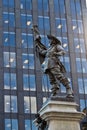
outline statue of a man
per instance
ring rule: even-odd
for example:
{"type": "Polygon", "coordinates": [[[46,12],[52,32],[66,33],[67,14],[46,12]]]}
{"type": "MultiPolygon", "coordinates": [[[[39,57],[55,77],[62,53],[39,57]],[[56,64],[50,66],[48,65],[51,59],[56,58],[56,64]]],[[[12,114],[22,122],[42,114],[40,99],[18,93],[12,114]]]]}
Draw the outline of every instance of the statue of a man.
{"type": "Polygon", "coordinates": [[[61,42],[55,37],[51,35],[47,35],[48,40],[49,38],[50,43],[50,47],[47,49],[41,42],[41,38],[38,31],[37,26],[35,26],[34,25],[33,30],[35,34],[35,40],[36,46],[38,49],[39,54],[43,56],[44,57],[44,61],[42,62],[42,66],[43,72],[49,76],[50,83],[52,87],[51,89],[52,93],[52,96],[56,96],[58,92],[59,88],[59,86],[58,82],[62,83],[66,88],[67,97],[73,97],[73,95],[70,85],[70,83],[67,77],[65,77],[64,72],[65,74],[66,70],[64,66],[60,60],[60,56],[62,56],[66,53],[65,52],[62,46],[61,47],[61,42]]]}

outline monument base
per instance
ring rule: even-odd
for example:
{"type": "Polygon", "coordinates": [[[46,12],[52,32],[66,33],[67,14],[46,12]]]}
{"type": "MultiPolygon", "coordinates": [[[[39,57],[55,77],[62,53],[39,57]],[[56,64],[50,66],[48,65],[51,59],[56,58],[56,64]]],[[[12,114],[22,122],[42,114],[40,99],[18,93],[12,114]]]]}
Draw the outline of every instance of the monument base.
{"type": "Polygon", "coordinates": [[[50,99],[46,101],[46,102],[42,107],[39,112],[40,115],[42,119],[43,119],[47,122],[48,128],[46,129],[51,130],[80,130],[80,122],[83,117],[84,117],[84,113],[80,112],[77,111],[77,109],[78,105],[71,99],[62,98],[58,97],[51,97],[50,99]]]}

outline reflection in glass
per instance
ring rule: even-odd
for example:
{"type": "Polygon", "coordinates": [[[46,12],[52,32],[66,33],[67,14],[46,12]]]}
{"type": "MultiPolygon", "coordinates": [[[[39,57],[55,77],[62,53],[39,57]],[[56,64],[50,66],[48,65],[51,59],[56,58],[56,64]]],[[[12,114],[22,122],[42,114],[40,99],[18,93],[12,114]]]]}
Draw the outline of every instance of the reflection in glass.
{"type": "Polygon", "coordinates": [[[82,69],[83,73],[87,73],[87,62],[86,58],[82,58],[82,69]]]}
{"type": "Polygon", "coordinates": [[[17,113],[17,96],[14,96],[10,95],[12,96],[6,95],[4,97],[4,111],[7,112],[17,113]]]}
{"type": "Polygon", "coordinates": [[[80,58],[76,58],[76,62],[77,72],[81,72],[80,73],[82,72],[81,59],[80,58]]]}
{"type": "Polygon", "coordinates": [[[45,30],[47,34],[48,33],[50,32],[50,24],[49,17],[47,17],[39,16],[38,19],[38,27],[40,31],[41,29],[42,33],[44,29],[45,30]]]}
{"type": "Polygon", "coordinates": [[[33,48],[33,38],[32,34],[30,34],[22,33],[22,37],[21,44],[22,48],[33,48]]]}
{"type": "Polygon", "coordinates": [[[4,28],[7,27],[15,27],[15,18],[14,13],[3,12],[3,24],[4,28]]]}
{"type": "Polygon", "coordinates": [[[67,31],[66,23],[66,19],[64,19],[56,18],[55,21],[56,19],[55,23],[56,21],[56,27],[57,31],[61,33],[61,29],[63,33],[66,33],[67,31]]]}
{"type": "Polygon", "coordinates": [[[14,73],[4,73],[4,87],[5,89],[9,89],[16,90],[17,88],[16,78],[16,74],[14,73]]]}
{"type": "Polygon", "coordinates": [[[32,5],[31,0],[20,0],[20,7],[21,9],[32,10],[32,5]]]}
{"type": "Polygon", "coordinates": [[[37,97],[31,97],[31,113],[36,113],[37,111],[36,98],[37,97]]]}
{"type": "Polygon", "coordinates": [[[85,94],[87,94],[87,79],[84,79],[84,84],[85,90],[85,94]]]}
{"type": "Polygon", "coordinates": [[[4,32],[3,35],[3,45],[6,46],[15,47],[15,43],[16,45],[15,40],[15,33],[13,32],[4,32]]]}
{"type": "Polygon", "coordinates": [[[85,99],[80,99],[80,110],[83,111],[83,110],[86,106],[85,99]]]}
{"type": "Polygon", "coordinates": [[[24,96],[24,113],[30,113],[30,98],[28,96],[24,96]]]}
{"type": "Polygon", "coordinates": [[[37,108],[36,103],[36,97],[34,97],[24,96],[24,113],[31,113],[29,112],[34,113],[36,113],[36,109],[37,111],[36,106],[37,108]]]}
{"type": "Polygon", "coordinates": [[[74,33],[84,34],[83,33],[83,27],[82,20],[72,20],[72,29],[74,33]]]}
{"type": "Polygon", "coordinates": [[[49,91],[50,91],[50,83],[47,75],[44,74],[42,78],[42,90],[46,92],[49,91]]]}
{"type": "Polygon", "coordinates": [[[14,0],[3,0],[2,3],[3,1],[3,6],[8,7],[14,8],[14,0]]]}
{"type": "Polygon", "coordinates": [[[15,68],[16,66],[16,56],[15,52],[4,52],[4,67],[8,67],[15,68]]]}
{"type": "Polygon", "coordinates": [[[30,125],[31,121],[29,120],[25,120],[25,130],[29,130],[30,127],[31,129],[31,123],[30,125]]]}
{"type": "Polygon", "coordinates": [[[30,28],[31,30],[32,24],[32,15],[21,14],[21,27],[24,28],[30,28]]]}
{"type": "Polygon", "coordinates": [[[34,69],[34,54],[27,54],[23,53],[22,56],[23,65],[23,69],[34,69]]]}
{"type": "Polygon", "coordinates": [[[5,119],[5,130],[18,130],[18,120],[16,119],[5,119]]]}
{"type": "Polygon", "coordinates": [[[78,81],[79,93],[84,94],[84,93],[83,80],[80,78],[78,78],[78,81]]]}
{"type": "Polygon", "coordinates": [[[23,74],[23,89],[25,90],[29,90],[29,89],[33,91],[37,90],[36,89],[35,83],[36,85],[35,80],[35,75],[33,75],[23,74]]]}

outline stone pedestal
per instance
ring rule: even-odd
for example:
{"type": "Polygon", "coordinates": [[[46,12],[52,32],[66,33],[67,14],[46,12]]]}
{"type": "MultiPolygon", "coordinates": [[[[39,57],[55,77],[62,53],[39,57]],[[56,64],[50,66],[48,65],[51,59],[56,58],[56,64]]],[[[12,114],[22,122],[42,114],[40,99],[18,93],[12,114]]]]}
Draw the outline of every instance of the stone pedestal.
{"type": "Polygon", "coordinates": [[[78,112],[77,109],[78,105],[73,101],[62,99],[63,100],[59,100],[59,98],[55,99],[50,98],[43,106],[40,110],[39,113],[42,119],[45,119],[43,120],[47,121],[48,126],[48,130],[80,130],[80,121],[84,116],[84,115],[82,112],[78,112]]]}

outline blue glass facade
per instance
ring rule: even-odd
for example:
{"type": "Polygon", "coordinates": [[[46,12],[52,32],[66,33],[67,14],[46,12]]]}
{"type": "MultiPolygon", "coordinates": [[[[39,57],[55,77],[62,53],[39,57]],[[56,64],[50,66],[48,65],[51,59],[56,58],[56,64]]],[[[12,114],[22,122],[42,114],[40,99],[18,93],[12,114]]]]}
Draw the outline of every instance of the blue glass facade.
{"type": "MultiPolygon", "coordinates": [[[[39,28],[41,34],[42,42],[47,47],[49,46],[49,42],[47,38],[47,34],[52,34],[59,38],[66,52],[65,57],[62,57],[61,60],[65,66],[67,71],[66,76],[69,78],[71,86],[75,94],[75,98],[76,102],[80,105],[78,109],[82,111],[87,107],[87,51],[87,47],[86,43],[87,41],[86,34],[85,19],[87,19],[85,16],[84,10],[87,11],[85,0],[70,0],[0,0],[0,32],[1,36],[0,41],[0,62],[1,60],[0,69],[0,85],[1,83],[0,91],[1,95],[0,108],[0,123],[3,125],[0,125],[0,129],[7,130],[38,130],[33,123],[33,121],[37,112],[41,107],[43,103],[50,95],[50,91],[51,85],[50,87],[49,79],[47,75],[42,74],[41,68],[35,48],[33,34],[31,28],[33,24],[37,24],[39,28]]],[[[66,95],[66,90],[62,84],[60,91],[61,95],[66,95]]]]}

